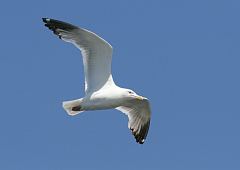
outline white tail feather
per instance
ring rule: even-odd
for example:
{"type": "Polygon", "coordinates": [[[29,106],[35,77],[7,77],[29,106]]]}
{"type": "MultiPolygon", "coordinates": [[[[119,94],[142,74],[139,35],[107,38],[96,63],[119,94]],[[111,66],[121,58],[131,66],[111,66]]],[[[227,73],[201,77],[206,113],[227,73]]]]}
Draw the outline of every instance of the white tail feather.
{"type": "Polygon", "coordinates": [[[69,115],[74,116],[82,112],[83,112],[83,110],[77,111],[73,111],[72,108],[74,107],[81,106],[82,101],[82,97],[81,99],[78,99],[70,101],[64,101],[62,104],[63,107],[68,114],[69,115]]]}

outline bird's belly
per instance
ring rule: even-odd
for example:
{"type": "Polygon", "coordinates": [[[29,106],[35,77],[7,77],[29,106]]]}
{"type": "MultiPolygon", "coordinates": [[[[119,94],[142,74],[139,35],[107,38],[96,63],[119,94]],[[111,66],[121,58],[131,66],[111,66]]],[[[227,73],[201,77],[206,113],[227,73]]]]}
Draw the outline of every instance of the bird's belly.
{"type": "Polygon", "coordinates": [[[84,102],[83,103],[82,108],[87,111],[88,110],[99,110],[110,109],[115,108],[121,105],[120,104],[118,101],[116,101],[111,99],[105,98],[99,98],[95,99],[91,99],[84,102]]]}

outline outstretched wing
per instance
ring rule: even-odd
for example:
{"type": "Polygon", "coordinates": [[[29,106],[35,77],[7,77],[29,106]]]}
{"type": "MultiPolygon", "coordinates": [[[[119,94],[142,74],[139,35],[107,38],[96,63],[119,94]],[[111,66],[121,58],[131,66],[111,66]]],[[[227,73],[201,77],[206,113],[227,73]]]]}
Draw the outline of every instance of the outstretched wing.
{"type": "Polygon", "coordinates": [[[128,125],[128,127],[132,132],[135,138],[137,143],[143,144],[147,136],[150,124],[150,121],[151,113],[149,101],[145,98],[142,100],[134,100],[130,102],[129,101],[123,106],[118,107],[115,109],[119,110],[127,115],[129,120],[128,125]]]}
{"type": "Polygon", "coordinates": [[[83,57],[84,70],[85,76],[85,92],[88,93],[95,91],[108,86],[114,85],[111,73],[112,49],[111,45],[103,39],[94,33],[82,28],[77,27],[73,25],[60,21],[52,19],[47,18],[43,18],[43,22],[44,22],[46,27],[47,27],[54,32],[54,34],[58,35],[60,39],[73,44],[78,48],[79,48],[83,57]]]}

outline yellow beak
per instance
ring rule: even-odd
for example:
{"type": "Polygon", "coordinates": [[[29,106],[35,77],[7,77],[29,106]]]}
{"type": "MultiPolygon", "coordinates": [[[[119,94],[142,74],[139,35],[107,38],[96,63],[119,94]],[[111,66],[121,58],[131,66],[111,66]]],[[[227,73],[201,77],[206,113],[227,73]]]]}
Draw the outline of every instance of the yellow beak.
{"type": "Polygon", "coordinates": [[[145,99],[141,96],[136,96],[136,99],[141,100],[145,99]]]}

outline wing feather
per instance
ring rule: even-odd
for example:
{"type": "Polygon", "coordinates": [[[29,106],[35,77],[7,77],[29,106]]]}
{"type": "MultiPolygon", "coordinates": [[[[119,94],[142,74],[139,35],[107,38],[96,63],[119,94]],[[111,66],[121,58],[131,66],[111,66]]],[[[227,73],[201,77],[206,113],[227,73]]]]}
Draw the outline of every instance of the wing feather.
{"type": "Polygon", "coordinates": [[[145,100],[135,100],[131,102],[126,103],[126,105],[118,107],[115,109],[119,110],[127,115],[129,120],[128,124],[128,128],[132,131],[132,133],[138,143],[143,144],[147,136],[150,124],[150,121],[151,113],[149,101],[145,98],[143,99],[145,100]]]}
{"type": "Polygon", "coordinates": [[[46,27],[47,27],[54,32],[54,34],[58,35],[60,39],[73,44],[78,48],[79,48],[83,57],[84,70],[85,76],[85,92],[90,93],[99,90],[99,89],[113,85],[115,85],[112,78],[111,71],[112,52],[112,48],[110,44],[106,41],[94,33],[85,29],[75,26],[71,24],[56,20],[47,18],[43,18],[43,22],[44,22],[46,27]]]}

